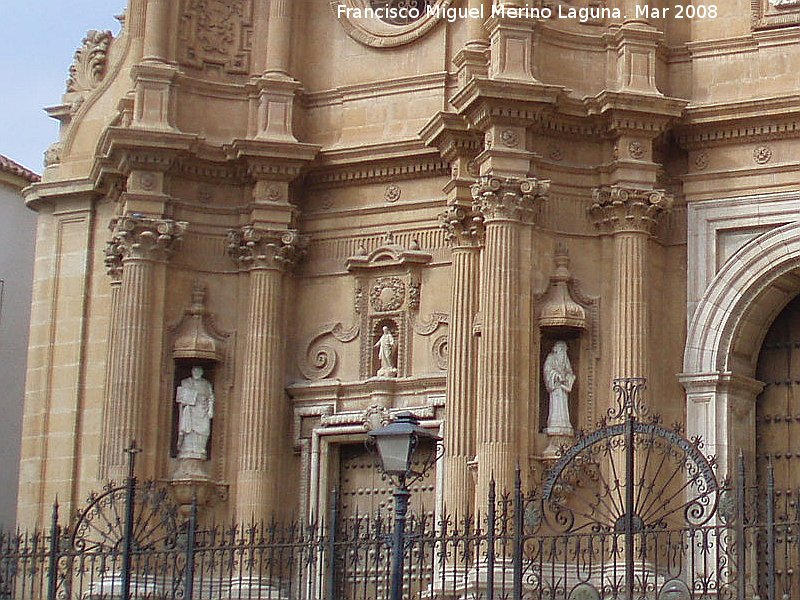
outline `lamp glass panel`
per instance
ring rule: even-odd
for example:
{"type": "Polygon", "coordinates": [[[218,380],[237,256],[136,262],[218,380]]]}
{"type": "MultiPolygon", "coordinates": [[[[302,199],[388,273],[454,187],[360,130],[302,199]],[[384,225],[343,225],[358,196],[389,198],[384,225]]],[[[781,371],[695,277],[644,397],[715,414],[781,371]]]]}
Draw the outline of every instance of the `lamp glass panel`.
{"type": "Polygon", "coordinates": [[[404,435],[399,436],[388,436],[377,438],[377,446],[379,450],[384,471],[388,474],[400,475],[406,473],[409,467],[409,454],[411,442],[410,436],[404,435]]]}

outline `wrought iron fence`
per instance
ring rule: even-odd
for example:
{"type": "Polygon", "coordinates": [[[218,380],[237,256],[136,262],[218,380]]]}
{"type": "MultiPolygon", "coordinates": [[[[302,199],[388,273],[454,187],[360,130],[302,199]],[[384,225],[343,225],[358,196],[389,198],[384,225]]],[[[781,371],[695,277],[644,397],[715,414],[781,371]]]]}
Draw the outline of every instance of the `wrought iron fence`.
{"type": "MultiPolygon", "coordinates": [[[[580,600],[593,598],[726,599],[762,598],[772,600],[799,598],[800,515],[795,496],[747,487],[740,478],[734,486],[722,486],[710,517],[699,525],[634,527],[633,536],[618,524],[575,528],[543,503],[541,493],[524,494],[518,479],[515,492],[490,496],[486,515],[458,520],[411,516],[405,548],[404,598],[443,598],[580,600]]],[[[338,519],[334,509],[329,519],[336,527],[321,523],[273,523],[254,525],[198,526],[194,511],[182,525],[160,489],[150,483],[136,486],[130,531],[125,537],[127,513],[119,488],[110,487],[95,497],[74,526],[60,527],[56,509],[50,531],[0,536],[0,598],[26,600],[142,598],[153,599],[217,599],[262,598],[296,600],[369,600],[389,597],[391,515],[367,515],[338,519]]]]}
{"type": "MultiPolygon", "coordinates": [[[[733,477],[718,481],[713,458],[705,457],[701,439],[687,439],[679,426],[666,427],[641,404],[642,381],[628,380],[616,382],[617,404],[593,432],[581,434],[574,445],[565,450],[533,492],[524,492],[518,471],[513,491],[497,493],[491,484],[484,514],[463,518],[410,515],[404,546],[403,598],[425,600],[639,600],[800,600],[800,490],[776,492],[771,466],[761,487],[748,484],[743,456],[733,477]]],[[[72,524],[61,527],[56,504],[49,530],[0,536],[0,600],[224,599],[317,600],[377,600],[389,597],[392,558],[391,515],[340,516],[335,496],[324,521],[221,526],[198,522],[196,502],[182,519],[165,490],[152,483],[137,484],[133,469],[134,446],[126,485],[110,485],[91,498],[72,524]]]]}

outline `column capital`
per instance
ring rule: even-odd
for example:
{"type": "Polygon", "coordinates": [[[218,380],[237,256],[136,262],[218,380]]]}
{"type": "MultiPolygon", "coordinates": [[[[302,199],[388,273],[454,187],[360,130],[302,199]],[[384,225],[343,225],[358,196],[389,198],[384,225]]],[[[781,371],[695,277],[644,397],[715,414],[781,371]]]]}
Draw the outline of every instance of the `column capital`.
{"type": "Polygon", "coordinates": [[[110,226],[112,233],[111,239],[107,244],[105,261],[109,274],[112,278],[125,261],[132,260],[164,261],[168,259],[175,246],[181,239],[189,223],[167,219],[158,219],[134,215],[126,215],[112,220],[110,226]]]}
{"type": "Polygon", "coordinates": [[[444,230],[447,241],[454,247],[476,248],[482,245],[485,231],[483,215],[468,208],[451,204],[439,216],[440,227],[444,230]]]}
{"type": "Polygon", "coordinates": [[[590,214],[596,226],[604,232],[615,233],[626,231],[651,234],[659,218],[670,211],[673,203],[673,196],[664,190],[652,189],[643,189],[619,186],[602,186],[594,189],[590,214]]]}
{"type": "Polygon", "coordinates": [[[276,230],[261,228],[251,225],[246,225],[238,229],[230,230],[228,234],[228,251],[233,260],[245,269],[260,269],[289,270],[303,258],[308,242],[307,236],[303,236],[293,229],[276,230]]]}
{"type": "Polygon", "coordinates": [[[539,205],[547,196],[549,189],[550,181],[533,178],[514,178],[487,176],[482,176],[471,188],[473,200],[473,211],[481,214],[486,222],[502,220],[525,221],[532,220],[539,205]]]}

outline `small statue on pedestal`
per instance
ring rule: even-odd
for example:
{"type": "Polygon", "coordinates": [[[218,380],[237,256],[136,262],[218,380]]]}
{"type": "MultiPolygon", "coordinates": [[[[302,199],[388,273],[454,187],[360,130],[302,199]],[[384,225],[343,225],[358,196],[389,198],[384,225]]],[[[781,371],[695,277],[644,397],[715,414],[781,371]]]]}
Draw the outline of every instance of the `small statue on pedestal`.
{"type": "Polygon", "coordinates": [[[549,412],[547,426],[544,431],[551,439],[545,454],[547,456],[555,455],[558,451],[558,445],[565,442],[574,435],[569,412],[569,394],[572,390],[576,378],[567,354],[567,345],[565,341],[557,341],[545,360],[543,371],[545,386],[549,394],[549,412]]]}
{"type": "Polygon", "coordinates": [[[388,326],[383,326],[381,336],[374,346],[379,349],[379,356],[380,366],[377,372],[377,377],[397,377],[397,369],[394,363],[394,358],[396,346],[396,342],[388,326]]]}
{"type": "Polygon", "coordinates": [[[190,459],[207,460],[206,448],[211,429],[211,420],[214,415],[214,403],[215,399],[211,383],[203,378],[203,368],[195,365],[191,370],[191,377],[183,379],[177,390],[176,401],[179,406],[179,417],[177,450],[179,459],[190,459]]]}

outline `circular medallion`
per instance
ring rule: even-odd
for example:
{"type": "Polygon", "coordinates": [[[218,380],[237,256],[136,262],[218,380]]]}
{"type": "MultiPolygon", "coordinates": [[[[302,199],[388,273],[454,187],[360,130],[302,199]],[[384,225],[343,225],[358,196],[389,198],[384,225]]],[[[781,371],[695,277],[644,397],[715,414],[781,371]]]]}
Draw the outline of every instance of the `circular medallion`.
{"type": "Polygon", "coordinates": [[[450,6],[453,0],[329,0],[334,14],[340,22],[349,36],[359,42],[372,47],[390,47],[402,45],[417,39],[432,29],[441,19],[442,10],[450,6]]]}
{"type": "Polygon", "coordinates": [[[403,306],[405,296],[405,285],[399,278],[393,277],[380,278],[375,282],[370,291],[370,301],[374,310],[378,312],[383,312],[395,310],[403,306]]]}

